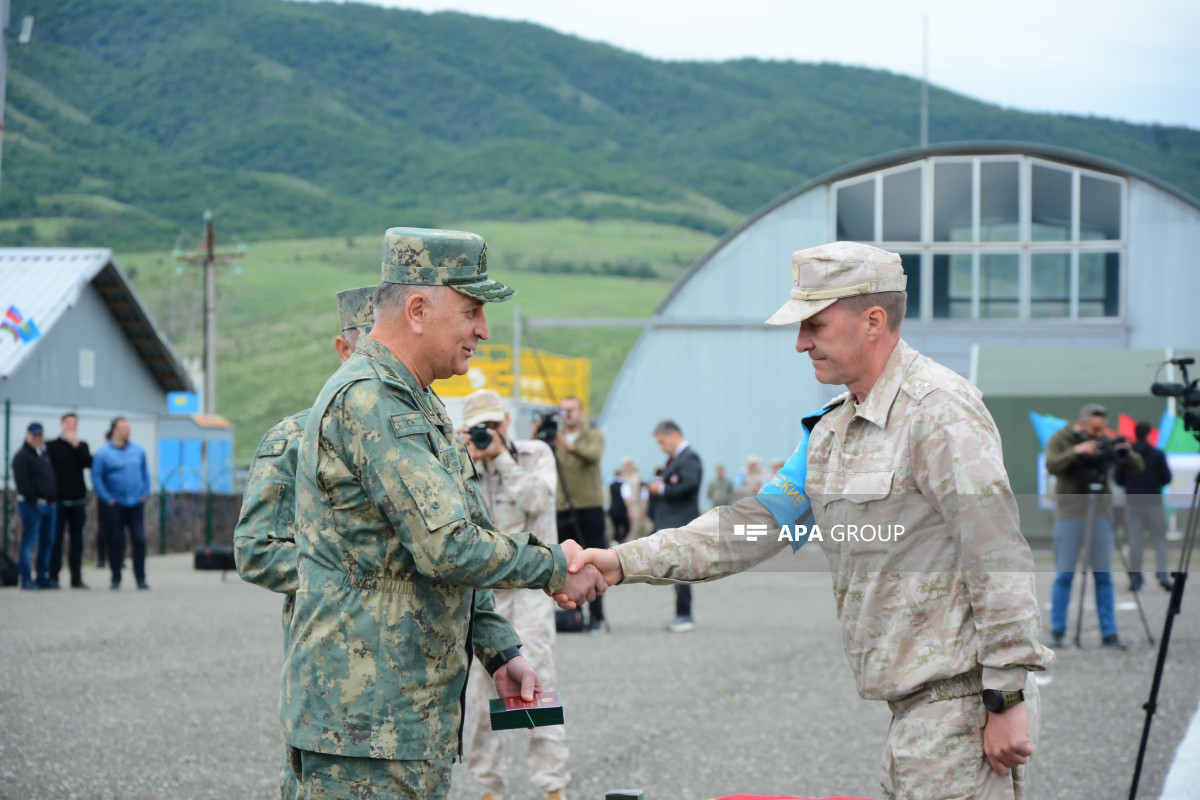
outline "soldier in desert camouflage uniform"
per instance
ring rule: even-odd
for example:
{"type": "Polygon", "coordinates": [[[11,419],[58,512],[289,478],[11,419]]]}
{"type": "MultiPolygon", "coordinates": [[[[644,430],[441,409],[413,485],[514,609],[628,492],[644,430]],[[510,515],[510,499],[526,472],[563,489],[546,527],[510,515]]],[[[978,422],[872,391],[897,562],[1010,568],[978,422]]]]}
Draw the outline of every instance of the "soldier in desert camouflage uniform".
{"type": "MultiPolygon", "coordinates": [[[[545,541],[557,541],[555,489],[558,481],[554,454],[546,443],[538,440],[516,440],[508,437],[510,419],[497,392],[485,389],[471,393],[463,402],[464,427],[461,432],[475,466],[484,503],[499,530],[512,533],[530,531],[545,541]],[[468,429],[479,424],[489,425],[492,444],[484,450],[477,450],[471,442],[468,429]]],[[[478,662],[471,669],[468,690],[466,733],[466,765],[483,790],[483,800],[503,800],[505,787],[502,761],[504,740],[515,738],[513,733],[492,731],[487,719],[488,703],[497,694],[478,662]]],[[[511,622],[524,644],[522,651],[548,689],[558,689],[553,649],[556,634],[553,601],[542,592],[515,589],[495,590],[495,609],[511,622]]],[[[545,794],[546,800],[561,800],[569,779],[567,746],[564,726],[541,726],[529,730],[528,766],[531,783],[545,794]]]]}
{"type": "MultiPolygon", "coordinates": [[[[287,652],[287,632],[291,621],[297,584],[295,532],[295,474],[298,450],[308,411],[304,410],[282,420],[270,429],[260,443],[248,475],[241,510],[234,534],[234,543],[239,575],[247,581],[284,595],[283,612],[284,648],[287,652]]],[[[335,338],[334,348],[343,364],[354,351],[359,337],[370,332],[373,319],[371,296],[374,286],[337,293],[338,313],[341,333],[335,338]]],[[[280,778],[284,798],[298,797],[298,786],[285,756],[280,778]]]]}
{"type": "Polygon", "coordinates": [[[461,719],[467,672],[473,654],[486,664],[500,694],[531,698],[539,679],[519,650],[521,643],[510,625],[495,610],[490,588],[548,588],[585,601],[606,587],[597,574],[567,576],[565,550],[527,533],[513,536],[496,532],[478,497],[471,461],[430,383],[465,372],[479,340],[489,338],[483,303],[508,299],[513,290],[487,277],[484,240],[469,233],[397,228],[386,232],[381,284],[374,295],[375,324],[370,336],[359,339],[357,351],[326,383],[306,420],[296,471],[297,594],[284,670],[280,713],[291,764],[306,796],[326,798],[440,798],[448,791],[451,760],[461,749],[461,719]]]}
{"type": "Polygon", "coordinates": [[[608,581],[688,582],[709,580],[742,571],[776,554],[788,544],[772,533],[751,540],[730,530],[735,523],[777,530],[814,516],[830,566],[845,648],[861,697],[888,701],[893,713],[880,780],[886,796],[912,800],[1025,797],[1025,764],[1032,754],[1038,719],[1037,685],[1026,675],[1052,665],[1053,654],[1037,642],[1040,620],[1032,578],[1032,555],[1020,531],[1016,505],[1004,468],[997,429],[971,383],[907,346],[898,333],[907,298],[900,257],[865,245],[838,242],[794,254],[792,299],[767,321],[771,324],[802,324],[795,349],[811,356],[818,381],[851,390],[804,421],[805,441],[762,493],[706,514],[689,525],[607,551],[586,551],[582,558],[600,566],[608,581]],[[879,525],[870,540],[848,540],[845,525],[879,525]],[[994,713],[985,709],[982,691],[1025,692],[987,698],[1007,706],[994,713]]]}

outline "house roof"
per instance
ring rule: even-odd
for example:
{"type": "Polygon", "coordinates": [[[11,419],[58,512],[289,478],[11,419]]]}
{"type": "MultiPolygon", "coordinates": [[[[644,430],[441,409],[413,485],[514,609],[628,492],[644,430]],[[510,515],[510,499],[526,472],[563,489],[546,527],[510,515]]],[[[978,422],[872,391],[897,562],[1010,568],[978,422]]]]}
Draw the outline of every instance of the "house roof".
{"type": "Polygon", "coordinates": [[[692,264],[677,280],[655,308],[655,316],[661,315],[687,283],[718,253],[735,238],[774,210],[813,188],[910,162],[941,156],[1028,155],[1140,180],[1153,186],[1200,210],[1200,200],[1163,180],[1128,165],[1074,149],[1026,142],[998,141],[966,141],[901,149],[855,162],[824,173],[778,196],[750,214],[728,231],[692,264]]]}
{"type": "MultiPolygon", "coordinates": [[[[16,306],[23,318],[33,320],[44,337],[78,300],[88,285],[94,288],[125,334],[133,348],[164,392],[195,390],[186,370],[166,339],[158,329],[109,249],[93,248],[0,248],[0,317],[12,306],[16,306]]],[[[0,380],[12,376],[37,349],[43,339],[26,343],[16,342],[12,337],[0,336],[0,380]]]]}

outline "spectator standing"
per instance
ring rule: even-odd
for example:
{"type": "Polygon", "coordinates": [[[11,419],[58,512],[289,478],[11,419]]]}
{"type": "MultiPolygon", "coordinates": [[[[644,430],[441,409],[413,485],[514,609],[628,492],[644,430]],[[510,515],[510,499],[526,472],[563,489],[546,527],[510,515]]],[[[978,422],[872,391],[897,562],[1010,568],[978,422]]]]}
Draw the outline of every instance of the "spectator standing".
{"type": "Polygon", "coordinates": [[[13,476],[17,494],[17,506],[22,525],[22,534],[18,564],[21,589],[32,589],[58,588],[49,581],[50,552],[54,545],[55,505],[57,498],[57,490],[54,472],[44,441],[44,429],[41,423],[35,421],[28,425],[24,443],[12,459],[13,476]],[[36,548],[36,581],[32,575],[35,544],[36,548]]]}
{"type": "Polygon", "coordinates": [[[68,412],[60,418],[60,437],[46,444],[54,470],[59,494],[59,502],[56,514],[55,541],[50,557],[49,576],[51,583],[57,585],[61,568],[64,533],[69,533],[68,560],[72,588],[88,589],[82,578],[83,533],[86,515],[87,489],[84,479],[84,470],[91,467],[92,456],[87,442],[79,440],[77,435],[78,419],[76,414],[68,412]]]}
{"type": "MultiPolygon", "coordinates": [[[[604,484],[600,469],[605,443],[603,433],[587,423],[581,401],[575,397],[565,397],[560,404],[560,428],[554,442],[555,453],[561,472],[557,495],[557,526],[559,541],[572,540],[584,547],[605,547],[604,484]]],[[[589,605],[589,633],[602,634],[605,628],[602,598],[598,596],[589,605]]],[[[540,418],[535,421],[533,432],[535,436],[540,428],[540,418]]]]}
{"type": "Polygon", "coordinates": [[[651,532],[646,525],[648,493],[635,463],[629,455],[622,459],[621,469],[622,487],[622,495],[629,518],[629,536],[632,540],[647,535],[651,532]]]}
{"type": "MultiPolygon", "coordinates": [[[[531,533],[545,543],[557,542],[555,497],[558,478],[552,450],[540,440],[512,440],[508,436],[511,419],[498,393],[481,389],[463,400],[464,428],[459,431],[472,460],[485,505],[498,531],[511,534],[531,533]],[[492,444],[482,450],[475,447],[467,430],[479,424],[487,425],[492,444]]],[[[503,744],[510,735],[492,730],[486,718],[490,700],[497,697],[496,689],[479,660],[471,666],[467,692],[466,765],[483,792],[483,800],[500,800],[504,797],[503,744]]],[[[495,610],[508,620],[523,643],[522,652],[549,691],[558,689],[553,649],[555,638],[554,600],[542,592],[519,589],[495,589],[495,610]]],[[[569,778],[565,729],[561,726],[543,726],[529,730],[528,769],[531,783],[550,800],[561,800],[569,778]]]]}
{"type": "Polygon", "coordinates": [[[707,484],[706,495],[713,508],[729,505],[733,502],[734,492],[733,484],[726,476],[723,465],[717,465],[715,469],[715,478],[707,484]]]}
{"type": "Polygon", "coordinates": [[[1145,582],[1141,571],[1144,545],[1143,533],[1148,531],[1156,553],[1156,577],[1163,590],[1171,591],[1173,586],[1167,572],[1167,522],[1163,506],[1162,491],[1172,481],[1172,474],[1164,453],[1149,443],[1150,424],[1142,421],[1135,426],[1135,442],[1132,449],[1142,457],[1146,468],[1142,473],[1130,472],[1119,466],[1114,473],[1115,482],[1126,489],[1125,521],[1130,551],[1130,589],[1138,592],[1145,582]]]}
{"type": "MultiPolygon", "coordinates": [[[[1107,462],[1101,451],[1116,445],[1105,437],[1108,411],[1102,406],[1091,402],[1082,408],[1076,425],[1059,430],[1048,440],[1045,453],[1045,465],[1048,473],[1056,476],[1056,505],[1053,532],[1057,575],[1052,590],[1051,621],[1051,645],[1058,648],[1064,644],[1072,581],[1081,550],[1086,556],[1090,547],[1090,564],[1095,584],[1095,599],[1103,646],[1125,649],[1127,645],[1118,635],[1111,571],[1114,537],[1111,497],[1107,462]],[[1093,504],[1093,531],[1085,531],[1089,503],[1093,504]]],[[[1124,469],[1130,474],[1144,471],[1144,460],[1125,443],[1130,458],[1124,469]]]]}
{"type": "Polygon", "coordinates": [[[150,491],[150,480],[145,453],[141,446],[131,440],[131,426],[126,418],[118,417],[113,420],[110,441],[95,454],[92,465],[93,487],[102,505],[101,517],[108,545],[108,559],[112,580],[110,588],[115,590],[120,588],[126,530],[131,542],[133,569],[138,589],[149,589],[145,574],[146,542],[144,524],[144,503],[150,491]]]}
{"type": "Polygon", "coordinates": [[[624,482],[620,468],[614,472],[613,480],[609,484],[609,504],[608,515],[613,527],[613,543],[620,543],[628,536],[630,529],[630,523],[627,505],[623,496],[624,482]]]}
{"type": "MultiPolygon", "coordinates": [[[[668,457],[662,476],[648,486],[651,496],[658,498],[655,513],[655,529],[682,527],[699,516],[699,496],[703,473],[700,457],[685,438],[677,424],[670,420],[664,420],[655,427],[653,434],[660,448],[668,457]]],[[[676,617],[665,625],[668,632],[687,632],[693,629],[691,584],[678,582],[674,587],[676,595],[676,617]]]]}

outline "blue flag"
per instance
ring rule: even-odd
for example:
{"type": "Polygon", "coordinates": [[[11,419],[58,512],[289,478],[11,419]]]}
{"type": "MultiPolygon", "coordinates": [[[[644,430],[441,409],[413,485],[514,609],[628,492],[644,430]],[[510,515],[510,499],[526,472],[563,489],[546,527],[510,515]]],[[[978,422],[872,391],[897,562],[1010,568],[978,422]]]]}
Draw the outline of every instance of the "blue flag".
{"type": "MultiPolygon", "coordinates": [[[[825,408],[804,417],[802,428],[803,432],[801,441],[792,455],[771,482],[762,487],[755,499],[770,512],[777,526],[794,525],[811,515],[811,503],[804,493],[810,432],[820,418],[832,408],[825,408]]],[[[793,551],[799,550],[805,541],[791,541],[793,551]]]]}

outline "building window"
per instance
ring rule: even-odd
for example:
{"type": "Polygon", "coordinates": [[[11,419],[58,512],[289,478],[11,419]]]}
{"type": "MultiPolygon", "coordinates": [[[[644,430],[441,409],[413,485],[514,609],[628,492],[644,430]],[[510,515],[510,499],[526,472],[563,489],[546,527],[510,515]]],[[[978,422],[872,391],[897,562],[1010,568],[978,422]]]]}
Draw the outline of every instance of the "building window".
{"type": "Polygon", "coordinates": [[[833,185],[833,213],[838,239],[873,243],[900,252],[908,280],[908,319],[1057,319],[1112,318],[1121,316],[1125,255],[1124,226],[1127,186],[1122,178],[1044,159],[1017,155],[932,157],[833,185]]]}
{"type": "Polygon", "coordinates": [[[859,183],[848,185],[837,189],[837,239],[845,241],[871,241],[875,239],[875,205],[874,201],[875,191],[875,183],[872,178],[859,183]]]}

